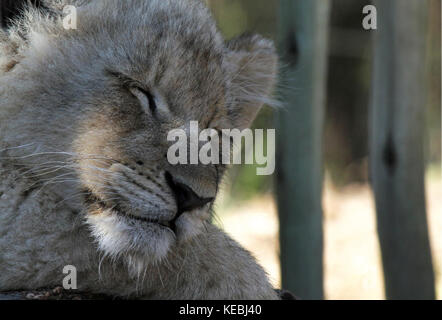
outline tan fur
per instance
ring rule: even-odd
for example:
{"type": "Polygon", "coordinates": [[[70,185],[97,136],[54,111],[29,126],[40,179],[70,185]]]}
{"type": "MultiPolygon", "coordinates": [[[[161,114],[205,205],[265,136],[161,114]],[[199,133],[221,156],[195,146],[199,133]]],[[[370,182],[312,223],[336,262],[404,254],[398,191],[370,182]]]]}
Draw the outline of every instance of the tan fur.
{"type": "Polygon", "coordinates": [[[6,33],[0,34],[0,290],[33,289],[61,284],[63,265],[77,266],[79,289],[121,296],[158,299],[277,299],[263,270],[248,253],[221,231],[208,222],[213,204],[182,214],[176,222],[176,233],[153,222],[141,221],[137,218],[159,221],[172,221],[177,211],[175,197],[165,178],[165,171],[203,198],[216,197],[224,167],[210,165],[171,166],[165,157],[168,148],[167,131],[176,128],[188,129],[190,120],[198,120],[201,128],[244,128],[249,126],[262,104],[268,100],[275,79],[277,59],[271,42],[258,36],[241,37],[225,44],[206,7],[196,0],[125,0],[59,1],[50,2],[52,13],[44,14],[30,7],[25,17],[6,33]],[[63,30],[61,11],[65,3],[78,6],[78,30],[63,30]],[[150,113],[147,101],[139,90],[150,91],[158,108],[150,113]]]}

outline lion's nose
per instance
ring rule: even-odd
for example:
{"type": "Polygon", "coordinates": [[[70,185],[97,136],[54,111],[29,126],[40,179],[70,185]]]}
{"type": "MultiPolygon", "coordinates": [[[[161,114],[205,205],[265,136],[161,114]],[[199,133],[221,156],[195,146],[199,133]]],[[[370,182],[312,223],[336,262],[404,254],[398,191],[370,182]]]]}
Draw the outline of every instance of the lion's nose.
{"type": "Polygon", "coordinates": [[[182,213],[187,211],[191,211],[202,207],[215,199],[213,197],[209,198],[202,198],[197,195],[190,187],[186,185],[176,181],[169,172],[165,172],[165,177],[168,184],[173,191],[175,196],[178,208],[178,216],[182,213]]]}

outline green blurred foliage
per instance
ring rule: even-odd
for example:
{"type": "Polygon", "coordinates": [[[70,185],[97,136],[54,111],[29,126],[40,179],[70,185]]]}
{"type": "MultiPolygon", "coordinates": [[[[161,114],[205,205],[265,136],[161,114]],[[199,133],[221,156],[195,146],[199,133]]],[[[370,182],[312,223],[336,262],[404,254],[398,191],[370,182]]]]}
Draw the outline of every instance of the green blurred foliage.
{"type": "MultiPolygon", "coordinates": [[[[247,200],[258,194],[268,193],[267,192],[272,192],[273,176],[260,176],[256,174],[258,165],[255,164],[251,165],[244,165],[234,166],[229,173],[231,196],[233,196],[234,200],[247,200]]],[[[252,128],[256,128],[260,129],[265,128],[273,128],[273,110],[266,106],[260,113],[252,128]]],[[[264,132],[264,146],[267,146],[267,134],[264,132]]],[[[265,147],[263,151],[266,151],[265,147]]],[[[243,158],[244,160],[244,153],[243,158]]]]}
{"type": "Polygon", "coordinates": [[[278,0],[208,0],[209,5],[212,10],[220,28],[226,38],[229,39],[246,32],[258,33],[264,36],[269,37],[274,39],[277,31],[277,18],[278,0]]]}

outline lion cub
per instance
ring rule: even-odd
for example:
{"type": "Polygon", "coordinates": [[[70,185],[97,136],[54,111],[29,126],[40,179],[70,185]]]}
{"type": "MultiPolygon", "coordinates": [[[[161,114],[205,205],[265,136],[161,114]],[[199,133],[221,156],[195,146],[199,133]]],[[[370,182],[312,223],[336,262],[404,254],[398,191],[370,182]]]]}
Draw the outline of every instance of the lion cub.
{"type": "Polygon", "coordinates": [[[0,33],[0,291],[59,286],[62,282],[64,265],[74,266],[77,271],[78,290],[132,298],[161,299],[278,299],[265,273],[248,252],[209,222],[213,204],[225,168],[221,165],[170,165],[165,156],[170,145],[166,133],[175,128],[188,129],[189,121],[198,121],[201,128],[223,129],[248,127],[263,103],[268,100],[277,73],[277,58],[272,42],[256,35],[244,36],[225,42],[217,30],[208,9],[198,0],[109,0],[69,1],[46,1],[47,11],[28,8],[24,16],[7,33],[0,33]],[[63,9],[64,5],[74,5],[77,11],[77,29],[63,29],[63,9]]]}

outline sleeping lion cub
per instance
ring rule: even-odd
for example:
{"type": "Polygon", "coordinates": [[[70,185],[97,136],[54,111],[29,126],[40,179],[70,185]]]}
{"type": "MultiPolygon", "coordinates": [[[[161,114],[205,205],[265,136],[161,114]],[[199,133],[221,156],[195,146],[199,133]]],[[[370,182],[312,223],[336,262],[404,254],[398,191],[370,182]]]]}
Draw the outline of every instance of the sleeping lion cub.
{"type": "Polygon", "coordinates": [[[227,129],[248,127],[271,91],[276,78],[277,58],[272,42],[255,35],[243,36],[225,43],[215,26],[208,9],[198,0],[107,0],[69,1],[46,1],[46,12],[30,7],[7,33],[0,31],[0,291],[46,288],[62,285],[64,265],[74,265],[77,270],[78,290],[130,298],[157,299],[279,299],[263,270],[247,251],[209,222],[214,200],[225,168],[221,165],[170,165],[166,157],[171,142],[167,141],[167,133],[174,128],[188,129],[190,121],[197,120],[201,128],[227,129]],[[77,7],[77,29],[63,29],[63,7],[68,4],[77,7]]]}

